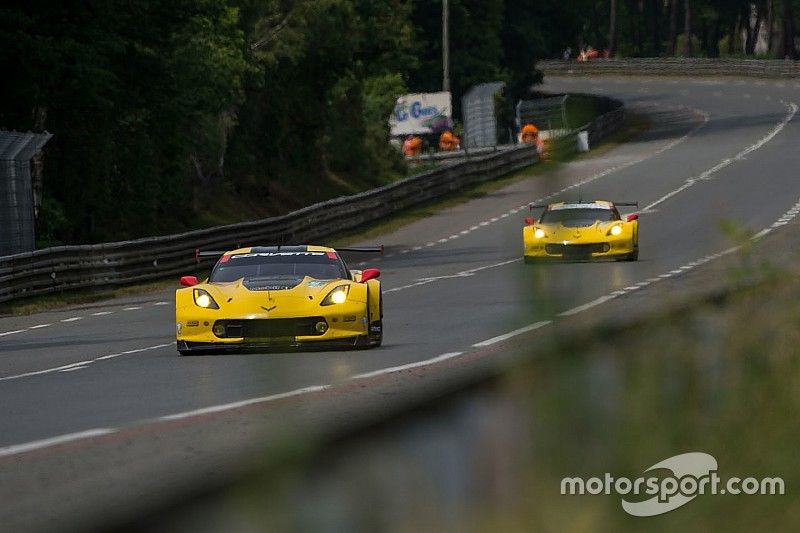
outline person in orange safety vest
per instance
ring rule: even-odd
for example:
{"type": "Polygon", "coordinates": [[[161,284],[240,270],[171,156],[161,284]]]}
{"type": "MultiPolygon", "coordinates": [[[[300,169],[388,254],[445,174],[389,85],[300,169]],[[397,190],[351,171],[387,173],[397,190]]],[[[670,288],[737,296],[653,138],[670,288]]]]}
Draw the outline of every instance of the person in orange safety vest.
{"type": "Polygon", "coordinates": [[[460,139],[451,132],[449,131],[445,131],[440,135],[439,144],[439,149],[442,151],[451,151],[456,150],[460,148],[460,139]]]}
{"type": "Polygon", "coordinates": [[[523,126],[521,132],[521,142],[524,144],[531,144],[535,145],[538,153],[541,154],[544,152],[544,143],[539,134],[539,130],[535,125],[528,123],[523,126]]]}
{"type": "Polygon", "coordinates": [[[421,154],[423,145],[422,139],[418,136],[413,135],[409,135],[404,142],[402,148],[403,154],[408,157],[418,156],[421,154]]]}

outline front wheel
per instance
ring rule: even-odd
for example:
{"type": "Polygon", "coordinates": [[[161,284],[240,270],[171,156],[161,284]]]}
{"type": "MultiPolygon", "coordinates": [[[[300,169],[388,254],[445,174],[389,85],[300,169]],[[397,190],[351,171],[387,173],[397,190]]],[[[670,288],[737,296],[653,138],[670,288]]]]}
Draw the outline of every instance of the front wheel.
{"type": "Polygon", "coordinates": [[[625,259],[627,261],[638,261],[639,253],[639,249],[638,245],[634,247],[634,251],[627,255],[625,259]]]}

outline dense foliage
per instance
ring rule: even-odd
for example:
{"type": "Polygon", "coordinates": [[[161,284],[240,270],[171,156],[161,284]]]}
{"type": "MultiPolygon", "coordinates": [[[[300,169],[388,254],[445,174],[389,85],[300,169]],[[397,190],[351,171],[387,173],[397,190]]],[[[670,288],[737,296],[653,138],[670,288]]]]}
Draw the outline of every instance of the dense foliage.
{"type": "MultiPolygon", "coordinates": [[[[38,220],[40,243],[75,243],[130,238],[279,213],[319,199],[360,190],[394,179],[406,171],[403,161],[387,143],[386,119],[397,95],[407,91],[432,91],[441,89],[441,0],[31,0],[5,2],[0,9],[0,68],[5,74],[0,109],[0,128],[54,132],[45,156],[43,208],[38,220]]],[[[793,35],[798,0],[603,0],[450,0],[451,84],[455,105],[472,84],[502,79],[513,96],[536,83],[535,58],[558,57],[568,46],[574,54],[584,46],[610,47],[625,55],[689,53],[713,56],[728,53],[794,56],[793,35]],[[765,46],[756,42],[771,27],[765,46]],[[687,24],[694,38],[681,38],[687,24]]]]}

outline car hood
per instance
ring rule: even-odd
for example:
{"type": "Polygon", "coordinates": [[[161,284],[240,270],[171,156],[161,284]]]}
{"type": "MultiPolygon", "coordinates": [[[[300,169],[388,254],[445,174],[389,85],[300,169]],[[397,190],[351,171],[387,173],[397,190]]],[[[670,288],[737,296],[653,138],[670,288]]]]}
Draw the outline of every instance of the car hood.
{"type": "Polygon", "coordinates": [[[561,224],[541,224],[536,226],[545,231],[546,238],[559,241],[568,241],[599,238],[605,238],[611,227],[621,223],[621,221],[612,221],[608,222],[596,222],[588,226],[568,227],[561,224]]]}
{"type": "Polygon", "coordinates": [[[308,277],[303,278],[267,278],[246,280],[242,279],[228,283],[208,283],[197,286],[206,290],[212,295],[221,307],[228,305],[245,306],[252,306],[256,309],[284,303],[291,303],[296,306],[303,305],[317,306],[335,287],[342,285],[349,285],[354,282],[345,279],[323,280],[318,280],[308,277]]]}

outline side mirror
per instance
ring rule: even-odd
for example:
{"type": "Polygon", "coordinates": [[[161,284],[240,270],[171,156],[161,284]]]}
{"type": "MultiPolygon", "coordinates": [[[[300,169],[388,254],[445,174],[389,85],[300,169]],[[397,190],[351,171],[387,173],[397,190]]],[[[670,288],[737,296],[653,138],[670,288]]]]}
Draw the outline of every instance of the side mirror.
{"type": "Polygon", "coordinates": [[[630,221],[638,220],[639,216],[638,214],[631,214],[627,215],[627,222],[632,222],[630,221]]]}
{"type": "Polygon", "coordinates": [[[362,271],[361,278],[361,283],[365,283],[371,279],[375,279],[379,277],[381,273],[379,269],[373,268],[367,268],[362,271]]]}
{"type": "Polygon", "coordinates": [[[525,220],[525,224],[529,226],[534,225],[535,222],[533,218],[531,217],[526,217],[525,220]]]}
{"type": "Polygon", "coordinates": [[[182,286],[191,287],[196,285],[199,283],[197,277],[195,276],[184,276],[180,278],[180,283],[182,286]]]}

